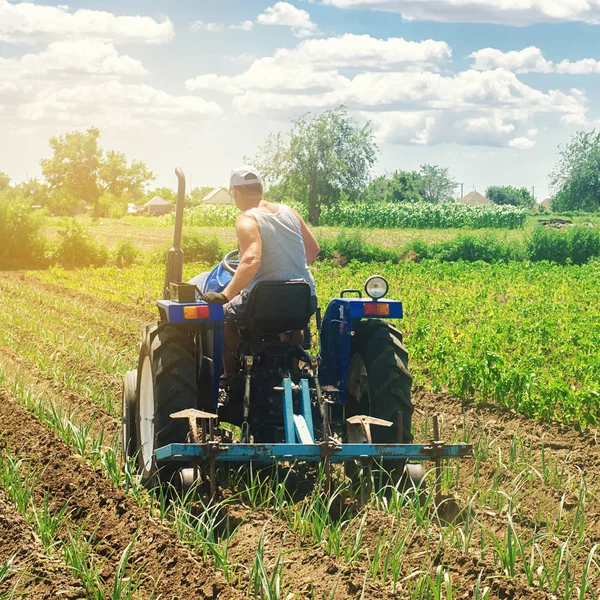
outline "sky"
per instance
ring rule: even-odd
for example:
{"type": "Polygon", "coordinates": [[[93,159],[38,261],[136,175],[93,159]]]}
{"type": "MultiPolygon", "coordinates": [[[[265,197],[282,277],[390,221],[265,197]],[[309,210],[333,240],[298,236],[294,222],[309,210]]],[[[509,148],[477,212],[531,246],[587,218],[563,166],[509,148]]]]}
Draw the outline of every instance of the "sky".
{"type": "Polygon", "coordinates": [[[289,129],[291,120],[307,112],[318,113],[345,102],[359,125],[371,121],[379,148],[374,175],[416,169],[424,163],[444,165],[466,192],[504,184],[533,188],[539,201],[550,193],[548,177],[560,151],[576,131],[600,126],[600,0],[218,0],[85,0],[70,3],[0,0],[0,169],[17,181],[40,176],[39,160],[50,155],[49,138],[77,129],[100,128],[102,145],[146,162],[157,176],[157,185],[176,186],[174,167],[184,168],[190,186],[227,185],[230,170],[255,154],[269,133],[289,129]]]}

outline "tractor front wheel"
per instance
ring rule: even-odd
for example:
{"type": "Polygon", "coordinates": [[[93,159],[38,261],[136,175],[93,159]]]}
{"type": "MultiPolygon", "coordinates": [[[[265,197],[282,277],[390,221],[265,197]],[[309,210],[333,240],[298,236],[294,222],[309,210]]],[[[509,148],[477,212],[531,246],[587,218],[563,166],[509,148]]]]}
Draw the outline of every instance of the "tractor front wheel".
{"type": "Polygon", "coordinates": [[[408,353],[402,343],[402,334],[392,325],[384,321],[376,320],[365,320],[359,322],[355,328],[355,334],[352,339],[351,354],[347,387],[348,393],[347,413],[351,415],[364,414],[394,422],[392,427],[375,426],[372,430],[373,443],[411,443],[413,438],[411,428],[413,409],[411,398],[412,377],[408,369],[408,353]],[[402,440],[398,440],[398,413],[402,414],[402,440]]]}
{"type": "Polygon", "coordinates": [[[193,336],[172,325],[156,324],[148,328],[141,348],[138,366],[137,395],[137,417],[138,465],[142,480],[145,485],[150,486],[157,482],[169,482],[175,471],[175,464],[162,464],[159,473],[153,453],[157,448],[173,443],[185,443],[188,430],[188,422],[184,419],[171,419],[170,414],[190,408],[197,408],[198,388],[196,373],[195,345],[193,336]]]}

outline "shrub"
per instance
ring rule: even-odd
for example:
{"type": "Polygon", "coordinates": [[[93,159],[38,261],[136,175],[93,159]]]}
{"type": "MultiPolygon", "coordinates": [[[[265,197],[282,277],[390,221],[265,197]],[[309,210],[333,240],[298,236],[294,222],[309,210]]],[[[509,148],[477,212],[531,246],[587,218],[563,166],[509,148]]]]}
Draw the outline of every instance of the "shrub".
{"type": "Polygon", "coordinates": [[[600,233],[597,229],[588,227],[573,227],[568,230],[568,238],[569,256],[572,262],[579,265],[584,264],[592,258],[600,256],[600,233]]]}
{"type": "Polygon", "coordinates": [[[118,242],[114,255],[114,263],[121,268],[131,266],[137,259],[140,253],[138,249],[133,244],[130,239],[120,239],[118,242]]]}
{"type": "Polygon", "coordinates": [[[395,251],[365,242],[360,232],[356,231],[349,232],[343,229],[335,238],[320,239],[319,243],[321,247],[320,257],[326,259],[336,259],[345,262],[353,260],[357,260],[363,262],[388,262],[386,261],[398,262],[399,256],[395,251]]]}
{"type": "Polygon", "coordinates": [[[58,232],[61,238],[52,255],[53,262],[57,263],[67,268],[75,268],[89,266],[94,266],[96,267],[105,265],[108,259],[108,251],[106,247],[93,239],[90,235],[88,230],[76,220],[72,219],[68,224],[65,230],[58,232]]]}
{"type": "Polygon", "coordinates": [[[552,228],[538,227],[533,232],[526,242],[529,257],[531,261],[538,261],[545,260],[554,262],[560,264],[566,264],[569,254],[569,246],[566,233],[564,231],[552,228]]]}
{"type": "Polygon", "coordinates": [[[47,241],[42,232],[44,221],[43,215],[36,211],[32,211],[30,203],[18,197],[14,197],[13,190],[9,190],[0,195],[0,264],[5,268],[36,268],[42,266],[46,263],[45,254],[47,245],[47,241]]]}
{"type": "MultiPolygon", "coordinates": [[[[220,261],[226,253],[232,249],[225,246],[215,234],[209,236],[200,234],[193,232],[183,232],[181,245],[184,253],[184,262],[197,261],[211,263],[216,263],[220,261]]],[[[156,250],[152,254],[152,260],[159,263],[164,262],[167,253],[172,244],[169,243],[156,250]]]]}

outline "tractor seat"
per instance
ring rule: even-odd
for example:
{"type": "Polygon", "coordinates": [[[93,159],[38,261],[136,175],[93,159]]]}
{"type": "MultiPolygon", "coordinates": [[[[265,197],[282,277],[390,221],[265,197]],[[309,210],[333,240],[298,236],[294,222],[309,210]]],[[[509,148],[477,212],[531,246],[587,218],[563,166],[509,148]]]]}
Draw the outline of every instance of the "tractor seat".
{"type": "Polygon", "coordinates": [[[311,288],[305,280],[292,280],[290,281],[263,281],[256,284],[249,294],[246,310],[240,328],[245,336],[252,337],[259,335],[276,335],[290,331],[299,331],[306,328],[312,315],[315,311],[311,295],[311,288]]]}

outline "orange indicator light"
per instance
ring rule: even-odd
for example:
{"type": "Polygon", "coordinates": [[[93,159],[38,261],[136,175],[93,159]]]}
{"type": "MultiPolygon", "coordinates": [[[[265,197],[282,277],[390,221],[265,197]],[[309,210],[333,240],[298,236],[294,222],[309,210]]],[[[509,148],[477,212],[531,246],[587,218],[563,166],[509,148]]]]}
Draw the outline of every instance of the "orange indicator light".
{"type": "Polygon", "coordinates": [[[209,305],[201,305],[199,306],[183,306],[183,313],[184,319],[189,320],[205,319],[209,318],[210,314],[209,305]]]}
{"type": "Polygon", "coordinates": [[[389,316],[389,304],[376,302],[371,303],[364,303],[364,315],[369,316],[389,316]]]}

